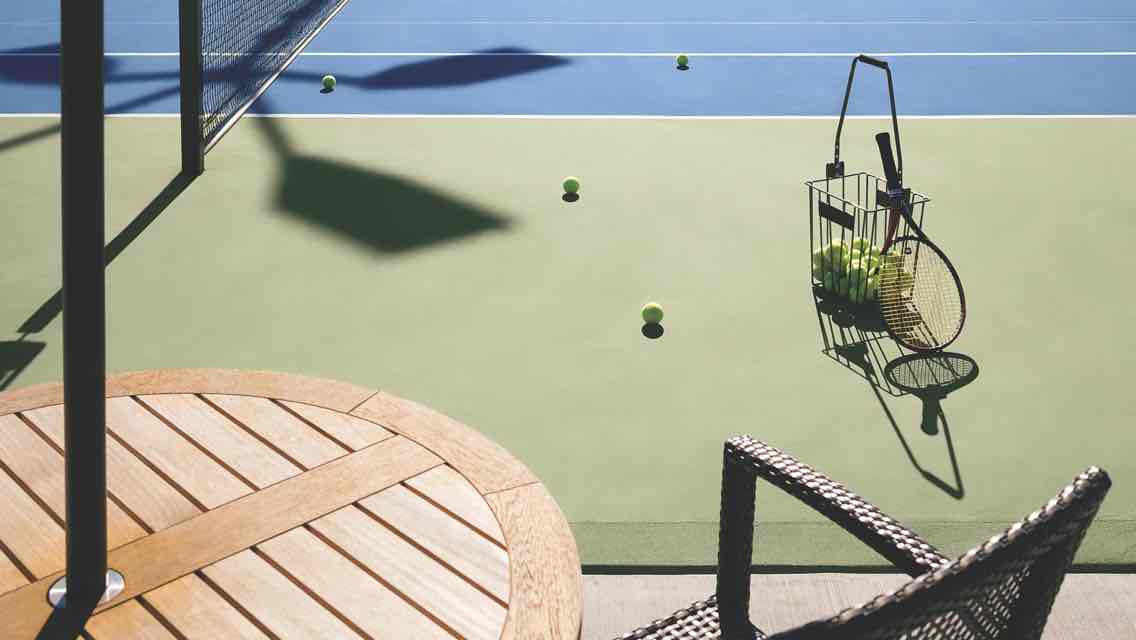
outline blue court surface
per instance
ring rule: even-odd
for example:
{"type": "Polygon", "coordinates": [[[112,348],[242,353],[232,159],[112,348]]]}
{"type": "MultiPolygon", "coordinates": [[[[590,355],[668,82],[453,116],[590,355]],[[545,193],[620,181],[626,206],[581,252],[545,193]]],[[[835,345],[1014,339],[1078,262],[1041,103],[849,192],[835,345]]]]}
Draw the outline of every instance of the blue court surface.
{"type": "MultiPolygon", "coordinates": [[[[273,112],[299,114],[644,115],[689,116],[830,116],[839,110],[832,87],[843,84],[850,55],[863,52],[888,57],[901,82],[896,97],[905,115],[1116,115],[1136,113],[1136,5],[1116,0],[1077,3],[1051,2],[872,3],[866,8],[847,3],[806,8],[794,2],[582,2],[402,3],[355,1],[323,32],[270,91],[273,112]],[[319,78],[330,72],[341,81],[334,94],[319,94],[319,78]],[[692,56],[691,70],[677,73],[672,58],[679,51],[692,56]]],[[[176,2],[139,4],[112,0],[107,3],[108,110],[113,113],[173,113],[178,110],[176,2]]],[[[58,21],[56,4],[24,0],[0,6],[0,113],[57,113],[58,21]]],[[[881,114],[887,107],[876,74],[864,74],[866,86],[849,105],[851,114],[881,114]]]]}

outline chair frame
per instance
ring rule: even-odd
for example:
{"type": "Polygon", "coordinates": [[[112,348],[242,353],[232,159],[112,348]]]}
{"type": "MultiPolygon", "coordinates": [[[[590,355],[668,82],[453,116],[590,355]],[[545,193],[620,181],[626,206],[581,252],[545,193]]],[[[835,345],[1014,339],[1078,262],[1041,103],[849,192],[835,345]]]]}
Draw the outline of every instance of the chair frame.
{"type": "MultiPolygon", "coordinates": [[[[724,452],[716,594],[621,638],[696,638],[704,630],[720,630],[721,640],[751,640],[765,637],[748,619],[757,481],[759,477],[795,497],[860,540],[914,579],[896,590],[835,615],[768,637],[787,640],[877,637],[872,631],[890,623],[925,616],[942,595],[1003,574],[1007,563],[1032,563],[1012,610],[1006,611],[1006,629],[992,633],[989,637],[1039,640],[1054,600],[1075,553],[1111,484],[1107,473],[1093,466],[1084,472],[1042,508],[952,562],[935,547],[852,491],[780,450],[744,435],[726,441],[724,452]],[[657,632],[679,625],[687,629],[682,635],[662,635],[657,632]]],[[[983,621],[967,620],[978,628],[983,621]]]]}

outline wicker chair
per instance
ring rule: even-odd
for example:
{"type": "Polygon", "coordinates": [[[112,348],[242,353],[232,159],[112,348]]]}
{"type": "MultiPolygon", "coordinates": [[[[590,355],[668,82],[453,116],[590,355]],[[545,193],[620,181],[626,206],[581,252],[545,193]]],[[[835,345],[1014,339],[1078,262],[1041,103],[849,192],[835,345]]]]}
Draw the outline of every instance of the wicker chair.
{"type": "Polygon", "coordinates": [[[1060,586],[1079,545],[1111,484],[1107,473],[1095,467],[1084,472],[1041,509],[956,560],[950,562],[931,545],[848,489],[784,453],[743,435],[729,440],[725,444],[716,595],[616,639],[621,640],[726,640],[764,638],[783,640],[1038,640],[1060,586]],[[791,494],[854,535],[914,579],[898,589],[831,617],[767,636],[748,621],[756,480],[757,476],[791,494]]]}

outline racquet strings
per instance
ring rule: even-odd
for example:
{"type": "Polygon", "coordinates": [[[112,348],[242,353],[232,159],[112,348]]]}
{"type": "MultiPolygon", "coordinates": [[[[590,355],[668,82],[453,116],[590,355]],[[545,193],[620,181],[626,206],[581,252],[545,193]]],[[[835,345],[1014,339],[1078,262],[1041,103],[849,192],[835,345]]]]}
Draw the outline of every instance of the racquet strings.
{"type": "Polygon", "coordinates": [[[881,270],[879,278],[879,297],[881,314],[891,330],[910,346],[916,348],[935,349],[950,343],[960,331],[964,316],[960,293],[951,269],[939,254],[914,238],[904,238],[894,244],[894,254],[881,270]]]}

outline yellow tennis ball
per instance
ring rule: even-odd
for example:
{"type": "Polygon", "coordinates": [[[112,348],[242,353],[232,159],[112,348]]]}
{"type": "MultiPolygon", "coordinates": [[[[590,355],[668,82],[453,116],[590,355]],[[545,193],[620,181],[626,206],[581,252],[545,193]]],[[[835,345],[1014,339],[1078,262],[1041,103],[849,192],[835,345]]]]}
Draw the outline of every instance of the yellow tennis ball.
{"type": "Polygon", "coordinates": [[[866,238],[862,237],[858,237],[853,239],[850,243],[850,247],[854,250],[860,252],[866,252],[870,246],[870,242],[866,238]]]}
{"type": "Polygon", "coordinates": [[[869,278],[867,282],[867,288],[865,292],[865,299],[868,301],[874,301],[878,299],[879,287],[879,283],[877,278],[869,278]]]}
{"type": "Polygon", "coordinates": [[[830,272],[824,274],[823,281],[823,287],[826,291],[833,292],[837,291],[839,283],[839,278],[835,273],[830,271],[830,272]]]}
{"type": "Polygon", "coordinates": [[[662,307],[658,303],[650,302],[643,307],[641,313],[643,321],[647,324],[659,324],[663,320],[664,314],[662,307]]]}
{"type": "Polygon", "coordinates": [[[565,192],[569,194],[576,194],[580,188],[580,183],[578,178],[571,176],[565,178],[562,185],[565,192]]]}

